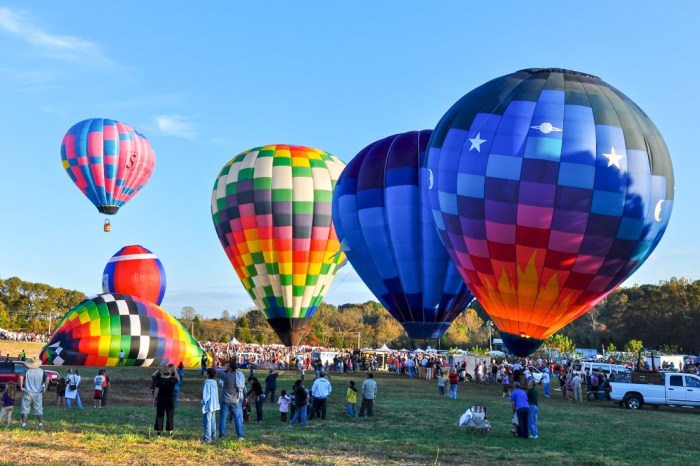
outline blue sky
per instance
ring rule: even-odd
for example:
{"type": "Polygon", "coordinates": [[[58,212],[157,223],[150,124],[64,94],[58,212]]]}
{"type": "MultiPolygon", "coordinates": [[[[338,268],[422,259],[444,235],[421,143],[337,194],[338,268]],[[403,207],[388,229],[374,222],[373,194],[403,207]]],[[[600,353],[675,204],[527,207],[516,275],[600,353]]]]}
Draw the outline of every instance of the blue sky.
{"type": "MultiPolygon", "coordinates": [[[[303,144],[336,154],[347,162],[368,143],[395,133],[433,127],[452,104],[470,90],[495,77],[528,67],[561,67],[594,74],[626,93],[656,122],[670,150],[676,176],[675,206],[669,228],[654,254],[624,285],[654,283],[676,276],[699,280],[698,211],[700,165],[696,148],[699,120],[700,2],[676,2],[672,8],[660,2],[453,2],[385,1],[332,2],[126,1],[115,4],[100,2],[5,2],[0,9],[0,114],[0,274],[96,294],[101,288],[101,274],[108,259],[126,244],[141,244],[160,256],[169,282],[163,307],[177,316],[184,305],[212,317],[249,308],[252,304],[224,254],[213,227],[209,205],[212,186],[221,167],[236,154],[251,147],[273,143],[303,144]],[[90,117],[112,118],[137,127],[150,139],[158,160],[150,183],[112,219],[113,232],[102,233],[103,218],[77,189],[60,166],[61,137],[74,123],[90,117]]],[[[365,301],[373,297],[350,267],[340,270],[326,298],[333,304],[365,301]]]]}

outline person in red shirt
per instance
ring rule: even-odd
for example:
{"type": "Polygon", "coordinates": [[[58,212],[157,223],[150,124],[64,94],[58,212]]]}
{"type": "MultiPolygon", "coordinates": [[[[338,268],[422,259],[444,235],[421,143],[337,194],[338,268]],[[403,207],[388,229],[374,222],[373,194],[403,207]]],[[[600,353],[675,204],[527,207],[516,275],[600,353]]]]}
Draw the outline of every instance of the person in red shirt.
{"type": "Polygon", "coordinates": [[[457,390],[458,376],[455,368],[454,368],[450,371],[449,375],[450,391],[449,398],[452,399],[457,399],[457,390]]]}

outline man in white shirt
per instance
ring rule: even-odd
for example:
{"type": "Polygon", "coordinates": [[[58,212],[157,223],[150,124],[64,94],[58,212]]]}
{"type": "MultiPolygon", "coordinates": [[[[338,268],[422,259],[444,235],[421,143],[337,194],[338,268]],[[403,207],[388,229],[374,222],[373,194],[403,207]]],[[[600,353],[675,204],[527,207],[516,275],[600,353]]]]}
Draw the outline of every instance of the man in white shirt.
{"type": "Polygon", "coordinates": [[[48,387],[48,381],[47,376],[44,370],[40,368],[41,364],[41,360],[37,359],[31,360],[27,362],[28,369],[24,375],[19,381],[23,391],[21,410],[21,428],[26,429],[28,415],[33,408],[37,418],[39,429],[43,429],[43,393],[48,387]]]}
{"type": "Polygon", "coordinates": [[[332,387],[330,382],[326,377],[325,372],[321,372],[320,377],[315,380],[312,386],[312,395],[314,399],[314,409],[317,419],[319,416],[321,420],[325,420],[327,407],[327,397],[332,393],[332,387]]]}

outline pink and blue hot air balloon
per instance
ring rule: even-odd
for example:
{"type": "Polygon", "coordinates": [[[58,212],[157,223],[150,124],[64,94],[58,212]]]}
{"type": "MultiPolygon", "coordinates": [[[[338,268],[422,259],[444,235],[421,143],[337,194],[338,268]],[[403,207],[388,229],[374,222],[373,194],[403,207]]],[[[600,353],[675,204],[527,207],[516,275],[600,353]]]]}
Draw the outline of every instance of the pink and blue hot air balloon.
{"type": "Polygon", "coordinates": [[[93,118],[79,122],[69,129],[62,141],[61,156],[64,168],[71,179],[81,191],[97,208],[99,212],[109,215],[114,214],[139,191],[144,187],[155,167],[155,153],[146,137],[131,126],[113,120],[98,118],[93,118]]]}
{"type": "Polygon", "coordinates": [[[473,90],[457,102],[438,123],[430,140],[426,166],[434,180],[427,189],[436,224],[452,259],[468,285],[497,326],[506,345],[518,356],[528,355],[556,331],[588,311],[625,280],[648,258],[665,232],[671,213],[674,195],[673,167],[665,142],[649,117],[628,97],[595,76],[561,69],[526,69],[495,79],[473,90]]]}
{"type": "Polygon", "coordinates": [[[333,196],[333,220],[343,250],[360,277],[382,304],[403,326],[411,338],[440,338],[473,298],[453,264],[438,236],[426,195],[421,193],[420,182],[433,183],[420,169],[431,131],[423,130],[390,136],[367,146],[350,162],[339,177],[333,196]]]}

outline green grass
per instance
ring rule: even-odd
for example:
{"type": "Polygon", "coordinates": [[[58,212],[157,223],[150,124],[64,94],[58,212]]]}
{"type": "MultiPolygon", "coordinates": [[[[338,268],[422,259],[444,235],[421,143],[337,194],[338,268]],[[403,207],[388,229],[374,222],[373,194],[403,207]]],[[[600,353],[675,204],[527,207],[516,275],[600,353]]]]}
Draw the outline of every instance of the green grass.
{"type": "MultiPolygon", "coordinates": [[[[287,464],[335,465],[354,464],[586,464],[638,464],[651,461],[655,464],[697,464],[697,452],[692,446],[700,429],[700,410],[671,408],[651,409],[647,407],[638,412],[622,409],[612,403],[596,401],[576,405],[562,400],[556,391],[552,399],[540,398],[540,439],[526,441],[511,437],[511,404],[501,396],[500,387],[460,383],[457,401],[438,398],[436,381],[409,379],[386,374],[377,374],[379,394],[374,418],[350,419],[345,418],[345,394],[349,379],[360,385],[365,374],[332,376],[333,393],[328,403],[328,418],[324,421],[310,421],[306,428],[288,426],[280,422],[276,406],[267,402],[263,425],[245,423],[245,442],[228,439],[210,445],[202,445],[199,440],[202,434],[199,400],[202,380],[198,371],[187,371],[179,408],[175,416],[175,435],[173,439],[154,437],[152,430],[155,413],[149,388],[152,369],[132,368],[113,368],[108,371],[114,383],[108,404],[104,409],[93,410],[89,383],[83,383],[81,393],[86,408],[81,411],[55,408],[55,391],[44,396],[46,430],[38,432],[32,419],[27,430],[18,429],[19,406],[15,410],[13,428],[3,431],[0,461],[15,464],[164,464],[242,464],[249,465],[287,464]],[[460,415],[472,404],[485,405],[493,430],[485,436],[469,435],[456,426],[460,415]]],[[[297,374],[286,373],[278,381],[279,389],[290,389],[297,374]]],[[[96,368],[80,368],[85,381],[96,375],[96,368]]]]}

